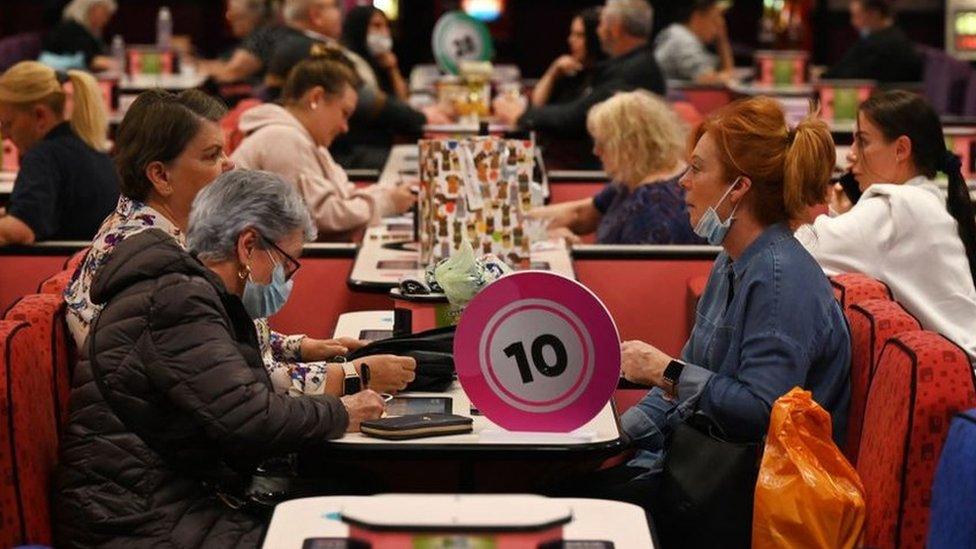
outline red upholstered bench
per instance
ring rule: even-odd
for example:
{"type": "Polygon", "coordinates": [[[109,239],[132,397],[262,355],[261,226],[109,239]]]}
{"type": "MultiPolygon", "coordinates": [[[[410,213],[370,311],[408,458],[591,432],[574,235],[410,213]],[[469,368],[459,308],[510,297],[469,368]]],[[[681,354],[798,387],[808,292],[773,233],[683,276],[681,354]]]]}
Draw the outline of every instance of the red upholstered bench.
{"type": "Polygon", "coordinates": [[[929,504],[935,470],[953,415],[976,405],[973,370],[965,351],[938,334],[924,330],[900,334],[888,340],[882,352],[868,395],[857,465],[866,493],[867,512],[865,546],[891,548],[921,548],[925,546],[929,520],[929,504]]]}
{"type": "Polygon", "coordinates": [[[70,381],[76,355],[72,339],[69,335],[65,319],[65,304],[60,294],[31,294],[23,297],[8,310],[4,318],[8,320],[26,321],[30,324],[28,334],[32,341],[34,366],[33,375],[45,377],[50,401],[51,401],[59,430],[67,422],[70,381]]]}
{"type": "Polygon", "coordinates": [[[49,506],[49,496],[51,475],[56,462],[58,444],[54,404],[52,396],[50,374],[36,371],[39,366],[36,356],[37,335],[31,333],[31,326],[23,321],[5,320],[0,322],[0,355],[3,361],[0,377],[0,417],[5,435],[0,438],[0,461],[0,545],[7,547],[25,544],[38,544],[49,545],[51,541],[51,526],[49,506]]]}
{"type": "Polygon", "coordinates": [[[856,464],[864,415],[864,410],[871,381],[878,364],[878,359],[886,342],[891,338],[903,332],[921,330],[920,323],[896,302],[883,299],[872,299],[856,303],[847,308],[845,312],[851,333],[852,349],[851,376],[851,401],[847,429],[847,438],[845,446],[845,453],[852,463],[856,464]]]}
{"type": "Polygon", "coordinates": [[[883,283],[869,276],[859,273],[844,273],[829,278],[833,288],[835,297],[844,309],[855,303],[870,299],[893,299],[889,288],[883,283]]]}

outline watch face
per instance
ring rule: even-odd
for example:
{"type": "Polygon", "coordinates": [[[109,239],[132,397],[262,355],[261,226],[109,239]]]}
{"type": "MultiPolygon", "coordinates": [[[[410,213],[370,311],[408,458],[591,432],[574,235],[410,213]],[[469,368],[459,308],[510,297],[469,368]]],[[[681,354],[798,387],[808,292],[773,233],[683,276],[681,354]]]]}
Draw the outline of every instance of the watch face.
{"type": "Polygon", "coordinates": [[[362,387],[361,380],[358,376],[349,376],[344,379],[344,394],[349,395],[354,394],[360,392],[362,387]]]}
{"type": "Polygon", "coordinates": [[[665,370],[663,376],[666,380],[673,384],[677,384],[679,378],[684,366],[682,363],[675,360],[672,360],[668,365],[665,370]]]}

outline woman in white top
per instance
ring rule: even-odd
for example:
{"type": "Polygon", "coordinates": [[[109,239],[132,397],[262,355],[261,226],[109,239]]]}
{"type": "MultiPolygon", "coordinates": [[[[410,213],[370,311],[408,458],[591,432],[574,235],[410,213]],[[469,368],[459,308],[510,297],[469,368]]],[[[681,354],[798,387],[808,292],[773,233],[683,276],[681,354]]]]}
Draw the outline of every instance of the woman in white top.
{"type": "Polygon", "coordinates": [[[854,145],[848,158],[862,195],[851,203],[837,185],[830,205],[839,215],[831,217],[823,215],[797,231],[796,236],[819,262],[828,275],[844,272],[860,272],[881,280],[890,287],[895,298],[928,329],[939,332],[964,348],[972,360],[976,361],[976,216],[957,157],[946,149],[940,120],[932,108],[920,96],[900,91],[873,94],[860,108],[854,145]],[[938,171],[948,175],[948,194],[933,181],[938,171]]]}
{"type": "Polygon", "coordinates": [[[327,148],[337,136],[348,131],[348,119],[356,108],[357,96],[355,89],[357,79],[349,66],[332,57],[320,58],[313,57],[298,64],[290,73],[281,94],[282,105],[266,104],[250,109],[242,116],[238,127],[247,135],[231,157],[237,166],[276,173],[298,187],[320,232],[327,233],[334,239],[386,216],[406,212],[415,200],[407,182],[396,187],[375,185],[365,190],[358,190],[349,180],[344,170],[333,159],[327,148]]]}

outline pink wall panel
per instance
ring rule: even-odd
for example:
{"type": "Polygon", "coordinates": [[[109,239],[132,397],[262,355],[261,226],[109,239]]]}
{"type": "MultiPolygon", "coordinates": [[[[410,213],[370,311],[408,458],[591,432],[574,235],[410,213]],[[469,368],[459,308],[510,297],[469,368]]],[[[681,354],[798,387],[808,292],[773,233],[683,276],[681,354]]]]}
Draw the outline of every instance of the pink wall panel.
{"type": "Polygon", "coordinates": [[[36,293],[39,285],[45,279],[61,270],[69,255],[57,256],[40,256],[0,255],[0,313],[6,310],[11,304],[24,295],[36,293]]]}
{"type": "Polygon", "coordinates": [[[554,204],[576,200],[583,198],[590,198],[599,192],[604,186],[606,182],[550,182],[550,204],[554,204]]]}
{"type": "Polygon", "coordinates": [[[688,336],[686,292],[687,281],[690,277],[708,274],[713,260],[604,260],[576,259],[574,265],[578,279],[595,293],[605,304],[614,318],[622,340],[640,339],[654,345],[673,356],[678,356],[688,336]]]}
{"type": "Polygon", "coordinates": [[[325,338],[331,337],[339,315],[345,312],[368,310],[390,310],[394,307],[392,301],[387,295],[353,292],[348,288],[346,281],[353,263],[353,258],[312,258],[306,257],[301,259],[302,266],[296,275],[294,288],[287,304],[271,321],[272,328],[286,334],[304,333],[314,337],[325,338]]]}

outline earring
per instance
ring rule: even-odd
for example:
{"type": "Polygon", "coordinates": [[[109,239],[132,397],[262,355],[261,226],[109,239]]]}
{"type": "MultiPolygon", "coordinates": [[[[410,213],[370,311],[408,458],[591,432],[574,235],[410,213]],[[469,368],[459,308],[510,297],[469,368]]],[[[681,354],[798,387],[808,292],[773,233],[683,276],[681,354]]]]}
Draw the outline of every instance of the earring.
{"type": "Polygon", "coordinates": [[[317,110],[317,106],[318,106],[317,102],[313,101],[310,105],[311,110],[317,110]]]}
{"type": "Polygon", "coordinates": [[[241,270],[239,270],[238,275],[241,280],[247,280],[251,275],[251,269],[250,265],[245,264],[241,270]]]}

